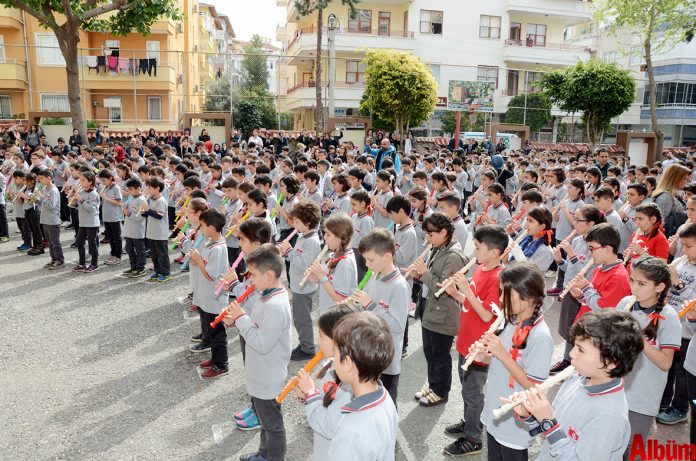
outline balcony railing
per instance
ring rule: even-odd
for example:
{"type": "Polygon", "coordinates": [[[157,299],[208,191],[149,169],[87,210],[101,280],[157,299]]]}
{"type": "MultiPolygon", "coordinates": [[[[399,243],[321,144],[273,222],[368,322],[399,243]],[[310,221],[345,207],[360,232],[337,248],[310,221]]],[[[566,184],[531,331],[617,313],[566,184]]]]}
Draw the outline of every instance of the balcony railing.
{"type": "MultiPolygon", "coordinates": [[[[337,30],[337,34],[344,34],[357,35],[381,37],[400,38],[414,38],[414,31],[386,30],[380,30],[376,29],[366,30],[354,30],[342,27],[337,30]]],[[[298,29],[295,33],[295,35],[288,45],[289,50],[295,42],[305,34],[316,34],[317,30],[317,26],[313,25],[309,27],[298,29]]],[[[326,28],[322,28],[322,32],[325,34],[328,32],[326,28]]]]}
{"type": "MultiPolygon", "coordinates": [[[[354,83],[342,81],[336,81],[334,88],[339,89],[360,89],[364,88],[364,82],[354,82],[354,83]]],[[[287,90],[287,94],[289,95],[294,92],[304,88],[316,88],[316,82],[312,81],[306,82],[301,82],[292,87],[287,90]]],[[[328,82],[322,82],[322,88],[328,88],[328,82]]]]}
{"type": "Polygon", "coordinates": [[[524,40],[508,39],[504,41],[506,46],[514,46],[521,47],[538,48],[552,50],[559,50],[581,52],[585,52],[589,53],[591,52],[590,48],[579,45],[560,43],[544,42],[543,44],[537,43],[532,40],[524,40]]]}

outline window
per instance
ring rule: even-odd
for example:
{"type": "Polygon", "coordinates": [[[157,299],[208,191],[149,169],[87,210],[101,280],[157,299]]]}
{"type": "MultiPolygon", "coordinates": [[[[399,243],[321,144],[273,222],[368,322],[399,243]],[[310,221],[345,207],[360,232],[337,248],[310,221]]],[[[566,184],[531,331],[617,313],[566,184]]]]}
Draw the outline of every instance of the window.
{"type": "Polygon", "coordinates": [[[357,19],[349,19],[348,24],[348,30],[352,32],[371,33],[371,26],[372,10],[363,10],[361,9],[357,11],[357,19]]]}
{"type": "Polygon", "coordinates": [[[148,120],[153,121],[157,121],[162,120],[161,96],[152,96],[148,98],[148,120]]]}
{"type": "Polygon", "coordinates": [[[0,119],[8,119],[12,118],[11,95],[0,95],[0,119]]]}
{"type": "Polygon", "coordinates": [[[528,71],[526,72],[525,89],[526,93],[537,93],[541,92],[541,88],[534,85],[534,83],[541,80],[542,74],[541,72],[528,71]]]}
{"type": "Polygon", "coordinates": [[[641,64],[642,60],[642,48],[639,46],[635,46],[631,48],[630,52],[629,65],[632,66],[636,66],[641,64]]]}
{"type": "Polygon", "coordinates": [[[4,35],[0,35],[0,63],[5,63],[6,61],[5,51],[4,44],[4,35]]]}
{"type": "Polygon", "coordinates": [[[507,93],[506,91],[507,96],[516,96],[518,93],[519,71],[515,70],[508,70],[507,77],[507,93]]]}
{"type": "Polygon", "coordinates": [[[494,88],[497,88],[498,84],[498,67],[486,66],[478,66],[478,73],[477,80],[479,81],[494,82],[494,88]]]}
{"type": "Polygon", "coordinates": [[[497,16],[493,16],[481,15],[480,17],[479,38],[488,38],[499,39],[501,30],[501,17],[497,16]]]}
{"type": "Polygon", "coordinates": [[[48,66],[65,66],[65,61],[58,44],[56,36],[52,34],[36,34],[37,54],[37,61],[39,65],[48,66]]]}
{"type": "Polygon", "coordinates": [[[435,78],[435,80],[439,85],[440,78],[440,74],[441,68],[440,64],[430,64],[428,65],[434,78],[435,78]]]}
{"type": "Polygon", "coordinates": [[[442,34],[443,22],[443,11],[427,10],[420,10],[420,33],[427,34],[442,34]]]}
{"type": "Polygon", "coordinates": [[[346,82],[350,84],[355,83],[364,83],[365,64],[360,61],[346,61],[346,82]]]}
{"type": "Polygon", "coordinates": [[[521,39],[521,23],[515,22],[511,22],[510,27],[510,34],[509,39],[512,41],[519,42],[521,39]]]}
{"type": "Polygon", "coordinates": [[[527,46],[546,46],[546,34],[547,26],[540,24],[533,24],[529,23],[527,29],[527,35],[526,39],[527,43],[527,46]]]}
{"type": "Polygon", "coordinates": [[[146,51],[148,59],[156,59],[159,64],[160,60],[160,41],[146,41],[146,51]]]}
{"type": "MultiPolygon", "coordinates": [[[[656,89],[656,104],[659,106],[672,105],[676,106],[689,105],[696,105],[696,84],[688,83],[666,82],[664,83],[658,83],[656,89]]],[[[650,93],[646,87],[643,103],[645,106],[649,105],[649,99],[650,93]]]]}
{"type": "Polygon", "coordinates": [[[378,31],[378,35],[383,36],[390,36],[390,22],[391,12],[379,12],[378,31]]]}
{"type": "Polygon", "coordinates": [[[120,123],[122,120],[122,112],[121,97],[117,96],[112,96],[104,99],[104,107],[109,109],[109,121],[112,123],[120,123]]]}
{"type": "Polygon", "coordinates": [[[70,108],[67,94],[41,94],[41,110],[51,112],[69,112],[70,108]]]}

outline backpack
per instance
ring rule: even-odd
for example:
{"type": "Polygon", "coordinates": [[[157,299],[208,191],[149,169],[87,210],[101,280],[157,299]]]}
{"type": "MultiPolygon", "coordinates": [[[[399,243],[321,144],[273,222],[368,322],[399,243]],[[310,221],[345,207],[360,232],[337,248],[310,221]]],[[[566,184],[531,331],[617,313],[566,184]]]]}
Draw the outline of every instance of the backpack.
{"type": "Polygon", "coordinates": [[[663,218],[663,226],[665,230],[665,234],[667,238],[677,234],[678,229],[686,222],[687,218],[686,212],[685,210],[686,206],[683,201],[679,198],[672,196],[673,200],[671,209],[669,213],[666,218],[663,218]],[[684,209],[680,210],[675,210],[677,200],[682,203],[684,209]]]}

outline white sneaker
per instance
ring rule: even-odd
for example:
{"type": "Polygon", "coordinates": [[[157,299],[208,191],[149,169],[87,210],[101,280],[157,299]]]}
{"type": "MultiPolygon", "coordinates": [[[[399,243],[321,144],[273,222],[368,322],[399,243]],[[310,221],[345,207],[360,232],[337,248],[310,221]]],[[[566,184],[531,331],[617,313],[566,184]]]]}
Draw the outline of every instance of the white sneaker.
{"type": "Polygon", "coordinates": [[[545,273],[545,277],[548,278],[555,278],[556,276],[556,271],[549,270],[545,273]]]}

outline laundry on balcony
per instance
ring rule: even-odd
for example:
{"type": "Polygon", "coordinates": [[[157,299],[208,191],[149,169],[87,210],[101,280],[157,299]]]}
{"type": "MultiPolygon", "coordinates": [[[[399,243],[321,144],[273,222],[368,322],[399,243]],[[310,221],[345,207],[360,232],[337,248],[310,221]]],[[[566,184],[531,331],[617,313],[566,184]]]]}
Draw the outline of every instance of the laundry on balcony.
{"type": "Polygon", "coordinates": [[[115,72],[118,72],[118,66],[119,58],[115,56],[107,56],[108,70],[115,72]]]}
{"type": "Polygon", "coordinates": [[[95,69],[98,74],[98,63],[97,56],[86,56],[85,59],[85,64],[88,68],[88,73],[91,73],[91,69],[95,69]]]}
{"type": "Polygon", "coordinates": [[[141,74],[146,74],[149,76],[157,76],[157,68],[158,60],[155,58],[124,58],[114,54],[112,49],[112,54],[108,56],[94,56],[90,55],[80,57],[81,65],[88,68],[88,73],[91,73],[92,69],[96,70],[97,75],[102,72],[108,75],[130,75],[137,76],[141,74]]]}
{"type": "Polygon", "coordinates": [[[119,73],[126,74],[130,74],[130,64],[129,59],[125,58],[120,58],[119,56],[118,61],[118,65],[119,73]]]}
{"type": "Polygon", "coordinates": [[[147,58],[143,59],[139,59],[139,68],[141,75],[146,73],[151,77],[154,70],[154,76],[157,76],[157,58],[147,58]]]}

